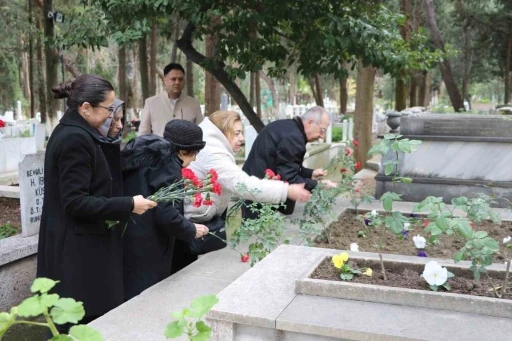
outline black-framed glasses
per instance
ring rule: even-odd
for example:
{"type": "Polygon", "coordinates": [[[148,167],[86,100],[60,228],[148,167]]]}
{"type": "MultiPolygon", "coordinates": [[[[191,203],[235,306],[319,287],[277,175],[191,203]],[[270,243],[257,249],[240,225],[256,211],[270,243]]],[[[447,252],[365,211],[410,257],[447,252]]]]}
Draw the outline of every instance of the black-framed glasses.
{"type": "Polygon", "coordinates": [[[113,113],[115,108],[113,106],[109,107],[105,107],[100,105],[96,105],[96,107],[100,107],[105,109],[109,111],[111,115],[113,113]]]}

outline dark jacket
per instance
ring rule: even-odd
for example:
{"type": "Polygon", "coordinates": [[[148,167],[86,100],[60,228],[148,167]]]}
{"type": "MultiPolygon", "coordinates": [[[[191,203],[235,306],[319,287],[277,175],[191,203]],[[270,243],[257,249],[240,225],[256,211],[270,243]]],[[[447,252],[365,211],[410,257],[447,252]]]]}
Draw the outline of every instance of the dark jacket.
{"type": "Polygon", "coordinates": [[[127,220],[133,208],[132,197],[112,197],[112,179],[107,161],[102,151],[102,144],[99,140],[99,135],[75,109],[68,109],[51,135],[46,149],[44,174],[45,192],[39,236],[37,276],[61,281],[54,289],[62,297],[69,297],[83,302],[87,317],[101,315],[123,303],[122,244],[119,231],[109,230],[106,225],[105,220],[127,220]]]}
{"type": "MultiPolygon", "coordinates": [[[[243,169],[247,174],[255,176],[259,178],[264,178],[266,169],[270,169],[281,176],[281,179],[292,184],[299,183],[304,183],[307,190],[311,191],[317,186],[317,181],[311,179],[313,170],[302,166],[306,149],[307,140],[303,124],[300,118],[296,117],[297,118],[280,120],[269,123],[258,135],[253,144],[248,157],[244,164],[243,169]]],[[[286,208],[282,213],[289,214],[293,213],[295,202],[287,199],[286,204],[286,208]]]]}
{"type": "MultiPolygon", "coordinates": [[[[170,203],[160,202],[157,207],[139,216],[132,216],[126,227],[123,238],[124,250],[124,279],[125,300],[130,299],[156,283],[170,276],[174,242],[175,237],[189,242],[195,238],[196,230],[194,225],[183,216],[183,203],[181,202],[175,206],[170,203]]],[[[144,135],[131,140],[122,151],[124,189],[126,195],[132,195],[140,194],[146,197],[155,193],[158,189],[168,186],[181,179],[182,162],[172,150],[171,144],[162,138],[155,135],[144,135]]]]}

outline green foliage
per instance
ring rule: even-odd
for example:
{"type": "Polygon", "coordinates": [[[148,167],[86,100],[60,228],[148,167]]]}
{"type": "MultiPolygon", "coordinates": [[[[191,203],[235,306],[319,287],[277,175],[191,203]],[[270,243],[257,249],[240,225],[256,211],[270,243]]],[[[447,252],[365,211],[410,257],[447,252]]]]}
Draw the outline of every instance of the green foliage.
{"type": "Polygon", "coordinates": [[[56,294],[51,294],[47,293],[59,282],[46,278],[36,278],[31,287],[31,292],[35,293],[35,295],[24,300],[19,306],[11,308],[10,314],[5,312],[0,313],[0,339],[12,325],[22,323],[48,327],[51,331],[53,335],[51,340],[82,341],[103,341],[102,336],[95,330],[91,327],[84,325],[79,325],[73,326],[70,330],[70,334],[73,338],[66,335],[60,335],[56,329],[55,324],[78,323],[85,315],[82,302],[77,302],[70,298],[61,298],[56,294]],[[42,315],[46,318],[46,323],[39,323],[23,320],[18,320],[17,317],[34,317],[42,315]],[[50,313],[47,311],[51,308],[50,313]]]}
{"type": "MultiPolygon", "coordinates": [[[[276,212],[280,207],[284,207],[284,204],[277,204],[261,203],[256,200],[247,207],[254,213],[259,215],[257,219],[247,219],[243,220],[241,225],[233,234],[230,241],[231,248],[234,248],[241,243],[247,243],[252,236],[256,239],[248,246],[248,254],[251,260],[251,266],[263,258],[281,244],[286,229],[284,216],[276,212]]],[[[254,195],[256,191],[248,189],[246,185],[242,184],[237,185],[239,193],[246,192],[254,195]]]]}
{"type": "Polygon", "coordinates": [[[332,128],[332,141],[334,142],[338,142],[342,141],[343,137],[343,133],[342,135],[343,130],[342,127],[341,127],[336,126],[332,128]]]}
{"type": "Polygon", "coordinates": [[[200,319],[215,306],[214,305],[218,303],[218,298],[214,295],[205,295],[207,296],[202,296],[195,299],[191,302],[190,308],[184,308],[181,312],[172,312],[172,317],[177,320],[168,324],[164,333],[167,338],[175,338],[179,337],[185,333],[189,338],[190,341],[205,341],[210,340],[212,331],[210,327],[200,319]],[[188,320],[190,319],[195,319],[195,322],[188,320]]]}
{"type": "Polygon", "coordinates": [[[415,210],[420,211],[429,211],[428,217],[433,220],[424,230],[432,235],[433,240],[437,240],[442,234],[453,235],[460,241],[463,246],[453,256],[455,263],[468,258],[472,263],[470,269],[473,273],[476,280],[480,279],[481,274],[486,273],[487,266],[492,265],[493,255],[499,251],[499,243],[488,235],[486,231],[474,231],[473,226],[475,224],[489,219],[497,223],[500,223],[500,217],[492,210],[491,205],[494,201],[489,197],[480,194],[477,198],[469,199],[466,197],[460,197],[452,199],[453,208],[451,209],[439,198],[430,196],[416,205],[415,210]],[[455,209],[460,209],[466,213],[468,217],[460,217],[454,216],[455,209]]]}
{"type": "Polygon", "coordinates": [[[137,136],[137,132],[135,131],[131,131],[129,132],[128,132],[126,136],[121,140],[126,143],[127,143],[134,138],[138,137],[137,136]]]}
{"type": "Polygon", "coordinates": [[[15,227],[9,222],[6,223],[0,226],[0,239],[2,239],[10,237],[18,233],[19,233],[19,229],[15,227]]]}

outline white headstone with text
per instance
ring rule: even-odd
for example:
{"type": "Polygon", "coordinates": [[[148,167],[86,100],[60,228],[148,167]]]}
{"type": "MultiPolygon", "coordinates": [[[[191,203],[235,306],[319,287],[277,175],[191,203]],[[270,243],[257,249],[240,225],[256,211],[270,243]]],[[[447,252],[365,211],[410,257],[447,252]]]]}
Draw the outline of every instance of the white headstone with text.
{"type": "Polygon", "coordinates": [[[35,128],[34,134],[36,146],[36,149],[38,152],[44,150],[44,146],[46,134],[46,125],[44,124],[34,124],[35,128]]]}
{"type": "Polygon", "coordinates": [[[39,233],[39,229],[43,204],[44,194],[44,164],[45,152],[25,155],[19,165],[20,208],[21,214],[22,236],[28,237],[39,233]]]}

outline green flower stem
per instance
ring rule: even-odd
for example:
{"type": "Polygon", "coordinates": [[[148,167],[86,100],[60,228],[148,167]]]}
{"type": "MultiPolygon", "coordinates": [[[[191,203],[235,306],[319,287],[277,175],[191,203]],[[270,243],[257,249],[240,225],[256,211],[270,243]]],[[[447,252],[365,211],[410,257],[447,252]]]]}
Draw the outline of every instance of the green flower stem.
{"type": "Polygon", "coordinates": [[[15,321],[14,324],[23,324],[34,325],[43,327],[50,328],[49,324],[47,323],[34,322],[30,321],[18,320],[20,321],[15,321]]]}
{"type": "MultiPolygon", "coordinates": [[[[485,272],[485,274],[491,284],[492,287],[495,295],[497,298],[501,298],[501,296],[498,292],[496,286],[495,286],[487,272],[485,272]]],[[[454,230],[454,236],[456,236],[462,244],[465,244],[465,239],[461,237],[455,229],[454,230]]],[[[472,259],[477,258],[473,253],[471,249],[468,249],[468,251],[471,255],[474,258],[472,259]]]]}
{"type": "Polygon", "coordinates": [[[49,315],[48,311],[45,307],[45,309],[43,313],[48,323],[48,327],[49,327],[54,337],[55,336],[60,335],[57,329],[50,316],[49,315]]]}
{"type": "Polygon", "coordinates": [[[228,245],[229,245],[231,249],[232,249],[238,253],[242,256],[245,255],[239,251],[234,247],[230,245],[227,241],[228,240],[225,240],[221,238],[214,233],[210,232],[207,233],[219,239],[224,242],[228,245]]]}
{"type": "Polygon", "coordinates": [[[385,237],[387,229],[385,225],[383,228],[382,236],[381,234],[381,239],[378,245],[378,253],[380,261],[381,269],[382,275],[383,273],[384,280],[387,281],[387,278],[382,255],[381,251],[382,247],[385,237]]]}
{"type": "Polygon", "coordinates": [[[511,260],[508,256],[507,252],[505,252],[506,254],[507,264],[504,281],[503,280],[503,285],[501,290],[501,294],[502,296],[505,295],[507,289],[508,283],[509,272],[510,270],[511,260]]]}

